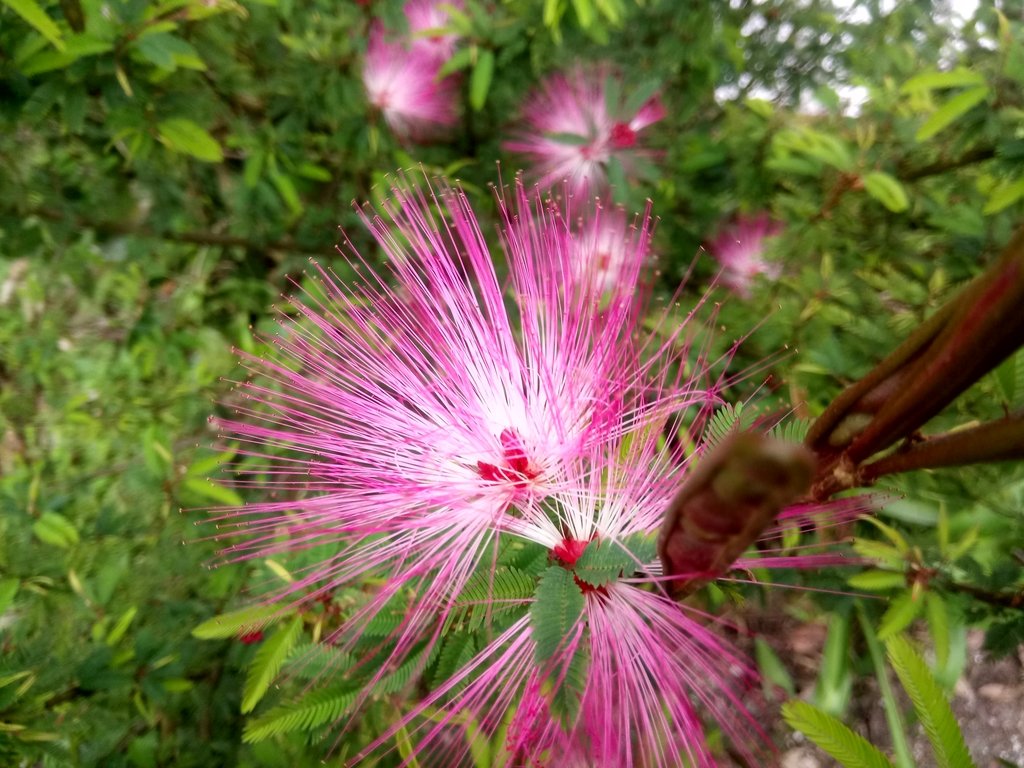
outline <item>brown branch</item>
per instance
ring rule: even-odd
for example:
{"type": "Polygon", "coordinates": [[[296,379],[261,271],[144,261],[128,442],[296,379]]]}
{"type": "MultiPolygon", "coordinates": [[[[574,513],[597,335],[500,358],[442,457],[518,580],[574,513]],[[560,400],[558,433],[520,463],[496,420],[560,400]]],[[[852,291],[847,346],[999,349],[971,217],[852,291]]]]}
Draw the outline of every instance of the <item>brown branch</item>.
{"type": "Polygon", "coordinates": [[[901,169],[896,174],[901,181],[910,182],[933,176],[992,159],[996,156],[996,146],[980,146],[969,150],[959,157],[940,160],[917,168],[901,169]]]}

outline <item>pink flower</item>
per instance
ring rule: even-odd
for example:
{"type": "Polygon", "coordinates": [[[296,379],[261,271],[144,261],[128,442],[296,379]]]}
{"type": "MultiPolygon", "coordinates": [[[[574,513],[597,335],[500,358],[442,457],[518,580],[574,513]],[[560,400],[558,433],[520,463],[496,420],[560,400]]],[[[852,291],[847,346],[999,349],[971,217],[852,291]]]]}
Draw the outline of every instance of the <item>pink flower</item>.
{"type": "Polygon", "coordinates": [[[781,233],[783,225],[772,221],[768,214],[763,212],[752,216],[741,216],[732,224],[723,229],[709,245],[708,250],[722,267],[722,282],[742,297],[749,297],[755,277],[760,274],[772,280],[777,279],[781,273],[781,265],[767,261],[762,257],[766,239],[781,233]]]}
{"type": "MultiPolygon", "coordinates": [[[[520,532],[528,546],[540,545],[550,552],[535,595],[527,600],[532,612],[493,632],[495,638],[395,727],[408,729],[420,749],[454,766],[471,750],[472,737],[445,738],[451,728],[469,723],[487,738],[505,732],[504,752],[493,765],[622,766],[672,767],[684,764],[710,768],[718,764],[701,723],[713,721],[750,765],[767,765],[768,739],[754,713],[759,704],[757,676],[750,662],[715,631],[713,618],[673,601],[661,588],[660,564],[654,560],[654,540],[685,472],[658,446],[661,431],[651,429],[583,452],[577,462],[566,466],[566,480],[543,507],[521,507],[520,532]],[[576,618],[553,639],[543,623],[576,618]]],[[[768,551],[735,567],[802,567],[853,562],[834,553],[808,554],[802,550],[798,556],[768,551]]],[[[789,515],[843,522],[864,509],[863,502],[846,500],[838,504],[796,509],[789,515]]],[[[491,573],[496,584],[503,580],[502,562],[491,573]]],[[[369,748],[368,753],[386,744],[394,730],[369,748]]],[[[444,642],[462,643],[457,627],[444,642]]],[[[769,532],[765,541],[773,542],[779,532],[769,532]]]]}
{"type": "Polygon", "coordinates": [[[371,30],[363,71],[363,80],[370,103],[380,111],[393,132],[399,139],[423,141],[438,138],[457,123],[458,78],[454,75],[442,78],[438,77],[443,60],[430,45],[388,39],[382,27],[375,25],[371,30]]]}
{"type": "Polygon", "coordinates": [[[451,56],[459,39],[458,34],[447,30],[451,22],[449,9],[444,6],[461,9],[464,3],[459,0],[408,0],[404,7],[404,11],[413,45],[431,53],[440,61],[447,61],[451,56]]]}
{"type": "MultiPolygon", "coordinates": [[[[353,255],[348,266],[361,276],[345,282],[321,267],[273,342],[276,352],[266,359],[247,358],[256,378],[242,385],[246,399],[236,420],[221,423],[225,437],[240,442],[260,466],[241,478],[281,497],[224,513],[219,526],[224,534],[248,537],[227,550],[232,561],[324,546],[331,551],[290,586],[285,597],[306,600],[370,578],[383,579],[382,588],[340,628],[335,639],[346,644],[394,597],[414,593],[414,602],[394,636],[396,660],[408,653],[412,645],[441,631],[438,622],[501,532],[530,530],[534,519],[520,510],[538,507],[565,480],[564,466],[583,451],[621,433],[642,430],[670,412],[707,399],[703,390],[681,388],[660,399],[631,396],[648,374],[638,340],[640,309],[629,295],[602,301],[591,283],[574,279],[573,245],[579,225],[554,204],[528,197],[521,185],[500,204],[512,310],[496,274],[491,251],[464,194],[447,188],[437,196],[400,184],[382,217],[368,207],[361,212],[386,261],[387,279],[353,255]]],[[[646,253],[648,221],[641,222],[624,248],[621,280],[635,284],[646,253]]],[[[667,360],[686,353],[686,347],[675,332],[666,334],[667,360]]]]}
{"type": "Polygon", "coordinates": [[[617,291],[636,292],[639,286],[630,273],[631,266],[630,259],[630,230],[633,225],[628,221],[624,209],[603,209],[599,207],[597,212],[578,233],[574,239],[573,257],[578,279],[591,282],[602,296],[608,296],[617,291]]]}
{"type": "Polygon", "coordinates": [[[637,106],[631,106],[628,99],[629,92],[607,66],[599,65],[584,69],[579,67],[566,75],[560,74],[549,78],[527,102],[523,110],[523,120],[516,137],[503,145],[505,149],[522,154],[533,166],[532,171],[542,189],[567,181],[572,193],[581,195],[591,192],[600,194],[607,190],[610,163],[619,163],[624,174],[629,175],[636,171],[637,161],[647,153],[638,147],[639,135],[645,128],[665,117],[665,110],[656,95],[637,106]],[[619,95],[609,94],[610,87],[619,95]]]}

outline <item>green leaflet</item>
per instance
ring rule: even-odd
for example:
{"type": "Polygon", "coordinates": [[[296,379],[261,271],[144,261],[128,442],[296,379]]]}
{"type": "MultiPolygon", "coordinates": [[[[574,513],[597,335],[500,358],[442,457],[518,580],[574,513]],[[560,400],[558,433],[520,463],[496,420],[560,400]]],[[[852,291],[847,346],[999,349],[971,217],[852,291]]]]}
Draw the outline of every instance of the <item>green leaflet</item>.
{"type": "Polygon", "coordinates": [[[530,615],[532,635],[536,645],[535,658],[541,667],[561,649],[564,649],[568,638],[581,619],[585,601],[582,593],[570,572],[558,566],[551,566],[543,573],[536,589],[535,600],[531,608],[530,615]]]}
{"type": "Polygon", "coordinates": [[[817,745],[847,768],[893,768],[893,764],[884,754],[868,741],[850,729],[838,719],[819,710],[804,701],[792,700],[783,705],[782,711],[784,719],[793,728],[801,731],[817,745]]]}
{"type": "Polygon", "coordinates": [[[247,743],[256,743],[277,735],[298,731],[309,731],[332,722],[344,715],[355,702],[358,692],[350,683],[317,690],[291,702],[275,707],[262,716],[247,721],[242,740],[247,743]]]}
{"type": "Polygon", "coordinates": [[[942,768],[974,768],[974,763],[965,745],[963,736],[944,693],[921,658],[906,637],[901,635],[890,640],[886,644],[888,658],[910,698],[932,745],[938,765],[942,768]]]}
{"type": "Polygon", "coordinates": [[[275,623],[290,613],[281,606],[272,604],[252,606],[244,608],[214,617],[203,622],[192,630],[192,635],[200,639],[225,639],[234,637],[263,628],[268,625],[275,623]]]}
{"type": "Polygon", "coordinates": [[[920,127],[915,136],[916,140],[920,142],[929,139],[950,125],[988,97],[989,91],[988,86],[981,86],[964,91],[951,98],[930,116],[920,127]]]}
{"type": "Polygon", "coordinates": [[[590,542],[572,569],[576,577],[590,586],[605,586],[623,575],[630,576],[642,565],[651,561],[655,554],[655,538],[642,535],[633,535],[620,542],[609,540],[599,540],[590,542]]]}
{"type": "Polygon", "coordinates": [[[280,627],[260,645],[249,668],[244,687],[241,708],[242,713],[251,712],[262,698],[277,675],[299,636],[302,625],[302,618],[296,615],[286,624],[280,627]]]}

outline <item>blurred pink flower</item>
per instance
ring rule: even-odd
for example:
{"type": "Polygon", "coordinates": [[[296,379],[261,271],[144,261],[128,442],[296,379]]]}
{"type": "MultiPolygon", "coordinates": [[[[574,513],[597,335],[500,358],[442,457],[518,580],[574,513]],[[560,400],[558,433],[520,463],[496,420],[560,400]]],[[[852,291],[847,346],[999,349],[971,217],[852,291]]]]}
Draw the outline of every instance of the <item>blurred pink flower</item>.
{"type": "Polygon", "coordinates": [[[408,0],[403,8],[409,27],[409,31],[413,47],[422,49],[431,53],[439,59],[442,63],[450,58],[459,39],[459,35],[453,32],[445,31],[451,23],[449,8],[462,9],[465,4],[460,0],[408,0]]]}
{"type": "MultiPolygon", "coordinates": [[[[582,609],[553,652],[541,659],[542,642],[530,614],[509,625],[369,750],[379,749],[402,727],[412,735],[418,748],[455,766],[471,751],[471,737],[445,739],[452,726],[470,723],[487,739],[503,731],[505,753],[493,765],[622,766],[674,767],[682,764],[710,768],[718,764],[705,736],[704,723],[712,722],[751,766],[769,764],[770,742],[757,717],[761,703],[756,670],[742,654],[714,630],[715,619],[670,598],[661,588],[660,563],[653,558],[653,543],[685,472],[658,444],[663,432],[655,427],[583,452],[578,461],[566,467],[566,480],[545,508],[524,506],[514,528],[524,539],[548,548],[548,565],[540,580],[551,578],[582,595],[582,609]],[[602,567],[610,550],[623,556],[613,568],[602,567]],[[584,561],[593,547],[605,549],[606,557],[584,561]]],[[[794,555],[775,547],[781,532],[770,530],[756,559],[738,562],[736,568],[809,568],[856,562],[837,553],[800,551],[794,555]]],[[[795,508],[784,516],[841,525],[865,509],[863,500],[849,499],[832,504],[795,508]]],[[[673,386],[663,373],[661,385],[673,386]]]]}
{"type": "MultiPolygon", "coordinates": [[[[225,438],[239,442],[261,464],[239,479],[282,497],[225,512],[220,519],[221,535],[247,537],[227,550],[230,559],[239,560],[329,545],[332,553],[290,585],[284,598],[308,599],[371,577],[385,581],[378,594],[342,627],[338,642],[358,638],[361,628],[396,594],[418,593],[397,635],[396,659],[424,636],[440,631],[439,612],[458,593],[500,531],[519,530],[530,519],[509,506],[536,507],[563,482],[563,466],[591,444],[600,444],[623,431],[641,430],[667,413],[707,399],[703,390],[679,388],[660,398],[628,399],[647,375],[648,365],[639,360],[640,306],[628,294],[601,302],[592,284],[575,278],[572,247],[576,227],[554,203],[528,196],[520,184],[501,204],[504,249],[510,274],[511,312],[482,232],[464,193],[447,189],[436,196],[403,184],[395,188],[384,219],[368,206],[362,214],[381,251],[394,286],[352,255],[349,264],[361,277],[346,283],[322,268],[273,341],[276,353],[266,359],[246,358],[257,378],[242,385],[246,398],[235,419],[221,423],[225,438]]],[[[644,220],[624,248],[621,280],[635,284],[646,253],[648,222],[644,220]]],[[[685,353],[677,334],[667,334],[666,357],[685,353]]]]}
{"type": "Polygon", "coordinates": [[[766,239],[782,232],[782,225],[771,220],[767,213],[762,212],[751,216],[742,215],[722,230],[706,248],[721,266],[723,283],[742,297],[749,297],[755,277],[760,274],[771,280],[777,279],[781,273],[781,265],[767,261],[763,257],[766,239]]]}
{"type": "Polygon", "coordinates": [[[627,177],[636,170],[637,160],[649,153],[638,147],[639,133],[665,116],[664,108],[656,94],[637,106],[629,105],[629,92],[608,66],[598,65],[551,76],[526,102],[516,137],[502,144],[505,150],[522,154],[532,165],[532,173],[540,187],[548,188],[567,180],[571,192],[578,195],[589,193],[601,194],[607,191],[610,162],[619,163],[627,177]]]}
{"type": "Polygon", "coordinates": [[[438,138],[457,123],[458,78],[454,75],[438,78],[439,72],[444,61],[430,45],[389,39],[380,25],[375,25],[371,30],[362,75],[369,102],[381,112],[393,132],[399,139],[422,141],[438,138]]]}
{"type": "Polygon", "coordinates": [[[580,228],[573,241],[573,255],[577,278],[592,283],[599,294],[606,297],[620,290],[635,295],[643,281],[634,280],[631,271],[631,231],[635,224],[629,220],[624,210],[620,208],[609,209],[598,207],[596,214],[588,219],[586,226],[580,228]]]}

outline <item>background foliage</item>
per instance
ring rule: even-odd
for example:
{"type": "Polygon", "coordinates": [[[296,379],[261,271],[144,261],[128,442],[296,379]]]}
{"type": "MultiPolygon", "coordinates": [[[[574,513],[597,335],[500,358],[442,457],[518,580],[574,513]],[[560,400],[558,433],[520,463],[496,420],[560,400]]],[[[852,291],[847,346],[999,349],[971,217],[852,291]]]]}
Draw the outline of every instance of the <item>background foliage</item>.
{"type": "MultiPolygon", "coordinates": [[[[281,678],[287,658],[305,658],[344,602],[296,608],[251,644],[239,639],[252,615],[202,624],[211,617],[244,606],[289,576],[290,563],[253,563],[209,570],[217,555],[199,511],[242,500],[223,480],[233,448],[219,453],[206,418],[232,405],[233,346],[258,353],[270,306],[315,255],[345,270],[333,251],[340,225],[367,258],[375,257],[350,202],[379,198],[390,170],[415,167],[459,177],[480,211],[489,210],[501,141],[537,79],[579,59],[614,61],[629,84],[658,80],[669,117],[644,133],[663,154],[655,179],[616,194],[630,209],[654,202],[660,293],[671,293],[706,240],[733,214],[766,209],[787,226],[768,254],[785,265],[781,280],[761,283],[750,301],[726,300],[720,319],[730,339],[758,326],[736,361],[739,367],[775,354],[772,375],[756,404],[812,416],[987,262],[1007,239],[1024,205],[1024,5],[982,3],[962,19],[945,2],[602,0],[468,1],[453,23],[463,38],[454,63],[464,71],[462,121],[450,141],[429,146],[400,145],[366,103],[359,74],[369,25],[375,17],[401,27],[402,3],[328,0],[60,0],[4,0],[0,5],[0,664],[0,764],[94,766],[315,766],[332,744],[343,752],[381,730],[407,680],[395,676],[339,747],[325,729],[351,705],[352,691],[329,687],[296,699],[316,664],[281,678]]],[[[893,639],[920,618],[928,629],[936,678],[951,687],[965,662],[964,628],[985,627],[992,649],[1005,651],[1023,642],[1024,620],[1003,598],[1022,588],[1024,472],[1005,466],[906,477],[878,525],[858,527],[857,550],[880,565],[850,580],[836,573],[808,576],[811,586],[878,593],[892,602],[799,596],[771,606],[794,621],[832,621],[812,699],[827,713],[846,712],[855,675],[874,673],[869,638],[893,639]]],[[[939,419],[944,426],[997,415],[1024,402],[1024,362],[1019,354],[939,419]]],[[[794,691],[794,681],[766,643],[757,654],[768,679],[794,691]]],[[[760,593],[713,591],[707,599],[742,614],[760,593]]],[[[693,292],[715,274],[713,259],[698,260],[693,292]]],[[[530,569],[512,553],[505,588],[516,593],[515,569],[530,569]]],[[[516,160],[504,157],[501,175],[510,180],[516,160]]],[[[730,394],[737,399],[753,394],[757,381],[730,394]]]]}

